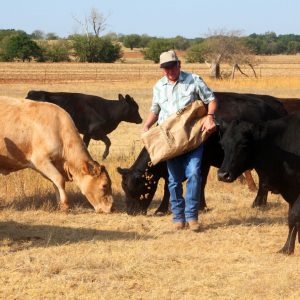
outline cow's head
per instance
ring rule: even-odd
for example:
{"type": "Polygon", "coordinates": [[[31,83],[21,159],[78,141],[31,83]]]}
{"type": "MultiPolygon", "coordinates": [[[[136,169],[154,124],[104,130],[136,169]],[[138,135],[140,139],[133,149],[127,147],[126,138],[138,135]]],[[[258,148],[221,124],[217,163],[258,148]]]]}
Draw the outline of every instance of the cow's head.
{"type": "Polygon", "coordinates": [[[26,98],[27,99],[43,101],[46,101],[45,96],[46,98],[46,92],[44,91],[40,91],[30,90],[27,95],[26,98]]]}
{"type": "Polygon", "coordinates": [[[245,171],[253,168],[253,154],[255,142],[257,139],[257,128],[252,124],[245,122],[233,121],[225,132],[221,140],[221,144],[224,151],[224,159],[222,164],[218,171],[218,179],[222,181],[229,182],[233,181],[245,171]]]}
{"type": "Polygon", "coordinates": [[[94,161],[95,162],[89,161],[91,162],[83,162],[82,167],[82,173],[77,180],[74,178],[83,193],[94,208],[96,212],[103,212],[108,213],[112,212],[113,206],[113,201],[111,185],[111,180],[105,167],[106,166],[100,165],[94,161]]]}
{"type": "Polygon", "coordinates": [[[118,95],[119,101],[121,101],[125,104],[124,107],[122,114],[124,121],[138,124],[142,123],[142,119],[139,113],[139,107],[138,105],[132,97],[128,95],[125,96],[125,98],[120,94],[118,95]]]}
{"type": "Polygon", "coordinates": [[[154,177],[153,174],[146,169],[145,171],[134,170],[123,168],[118,167],[117,170],[122,176],[122,187],[125,193],[126,199],[126,210],[129,215],[146,214],[149,206],[151,202],[156,191],[158,182],[154,177]]]}

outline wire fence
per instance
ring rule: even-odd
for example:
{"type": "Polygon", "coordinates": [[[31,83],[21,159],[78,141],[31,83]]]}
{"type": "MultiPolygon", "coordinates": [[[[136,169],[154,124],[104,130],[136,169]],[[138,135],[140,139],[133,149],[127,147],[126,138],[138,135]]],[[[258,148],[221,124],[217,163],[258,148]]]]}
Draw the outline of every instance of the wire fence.
{"type": "MultiPolygon", "coordinates": [[[[155,80],[161,76],[161,71],[157,64],[126,64],[128,63],[102,64],[68,63],[0,63],[0,83],[8,83],[21,82],[25,83],[32,82],[44,83],[61,82],[76,82],[99,81],[127,81],[140,79],[141,80],[155,80]]],[[[258,77],[287,76],[300,76],[300,62],[290,63],[292,62],[264,62],[255,67],[256,73],[258,77]]],[[[183,69],[187,71],[193,72],[202,76],[210,76],[210,70],[206,64],[183,64],[183,69]]],[[[223,74],[230,74],[231,70],[230,66],[222,65],[221,68],[223,74]]],[[[254,76],[253,71],[249,68],[243,68],[243,71],[250,77],[254,76]]],[[[235,76],[241,76],[238,72],[235,76]]]]}

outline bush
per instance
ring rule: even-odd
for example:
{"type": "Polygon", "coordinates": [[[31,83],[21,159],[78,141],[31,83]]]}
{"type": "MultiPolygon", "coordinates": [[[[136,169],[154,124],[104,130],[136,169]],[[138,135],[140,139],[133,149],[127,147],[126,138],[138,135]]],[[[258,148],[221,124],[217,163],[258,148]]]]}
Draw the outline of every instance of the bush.
{"type": "Polygon", "coordinates": [[[18,32],[15,34],[9,35],[2,39],[1,46],[0,59],[3,61],[12,61],[16,59],[19,59],[23,61],[27,60],[29,61],[33,58],[40,59],[42,56],[42,51],[40,47],[24,32],[18,32]]]}
{"type": "Polygon", "coordinates": [[[172,47],[172,45],[170,41],[169,40],[161,39],[154,39],[149,42],[148,47],[144,52],[143,50],[144,55],[144,59],[146,59],[154,61],[154,63],[158,63],[159,61],[159,57],[161,53],[170,50],[172,47]]]}
{"type": "Polygon", "coordinates": [[[43,53],[43,61],[58,62],[65,62],[70,61],[70,57],[69,59],[71,47],[70,42],[62,40],[58,40],[60,41],[50,41],[52,42],[47,41],[43,41],[40,45],[42,49],[43,53]]]}
{"type": "Polygon", "coordinates": [[[132,34],[130,35],[126,35],[124,38],[123,42],[124,46],[131,49],[132,50],[134,49],[132,48],[136,48],[140,47],[141,39],[142,38],[138,35],[136,34],[132,34]]]}
{"type": "Polygon", "coordinates": [[[186,62],[191,63],[202,63],[206,60],[204,58],[204,53],[208,52],[207,51],[206,47],[202,42],[193,45],[187,50],[186,55],[186,62]]]}
{"type": "Polygon", "coordinates": [[[121,50],[121,46],[118,44],[113,44],[109,38],[103,38],[95,36],[87,36],[77,35],[72,37],[74,42],[74,48],[75,54],[81,62],[105,62],[109,63],[114,62],[118,59],[120,59],[122,55],[121,50]]]}

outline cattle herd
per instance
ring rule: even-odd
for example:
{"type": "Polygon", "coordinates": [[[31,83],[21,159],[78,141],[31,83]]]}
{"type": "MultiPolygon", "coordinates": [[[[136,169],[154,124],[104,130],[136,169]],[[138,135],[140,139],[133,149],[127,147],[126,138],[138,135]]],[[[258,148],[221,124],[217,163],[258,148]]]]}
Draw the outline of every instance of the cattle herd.
{"type": "MultiPolygon", "coordinates": [[[[123,121],[138,124],[142,122],[138,105],[132,97],[119,95],[117,100],[109,100],[95,96],[76,93],[37,91],[29,91],[25,100],[0,96],[0,116],[2,123],[2,130],[0,134],[0,173],[5,175],[26,168],[34,169],[52,182],[54,186],[58,203],[63,211],[69,208],[68,197],[65,191],[65,181],[73,181],[97,212],[112,213],[114,204],[111,187],[111,181],[105,166],[93,160],[87,149],[91,139],[100,140],[105,144],[104,159],[108,156],[111,143],[107,135],[115,129],[123,121]],[[15,128],[9,124],[19,124],[15,128]],[[83,135],[82,140],[79,133],[83,135]]],[[[300,99],[275,98],[267,95],[247,94],[224,92],[215,92],[218,108],[214,116],[218,129],[205,141],[202,168],[202,182],[200,203],[201,209],[206,210],[205,187],[210,166],[218,167],[218,179],[227,182],[231,182],[248,170],[254,169],[257,173],[259,181],[258,191],[252,207],[266,205],[268,191],[280,193],[289,204],[289,212],[288,219],[289,231],[286,243],[280,251],[285,254],[293,254],[297,235],[300,243],[300,143],[298,139],[300,126],[300,99]]],[[[169,198],[167,168],[165,162],[152,166],[148,152],[143,148],[133,165],[128,168],[117,167],[122,177],[122,185],[125,195],[127,213],[130,215],[145,214],[154,196],[160,179],[164,178],[164,194],[160,205],[155,214],[167,214],[169,209],[169,198]]]]}

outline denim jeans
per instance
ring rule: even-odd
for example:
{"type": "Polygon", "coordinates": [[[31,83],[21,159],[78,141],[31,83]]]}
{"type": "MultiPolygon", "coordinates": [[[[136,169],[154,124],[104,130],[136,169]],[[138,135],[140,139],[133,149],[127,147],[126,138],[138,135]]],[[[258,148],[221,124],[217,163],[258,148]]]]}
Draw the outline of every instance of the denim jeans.
{"type": "Polygon", "coordinates": [[[173,218],[173,222],[187,222],[193,220],[198,220],[198,212],[200,200],[201,180],[201,166],[203,150],[203,144],[201,146],[187,153],[171,159],[167,161],[167,165],[169,176],[169,183],[168,187],[170,192],[170,201],[173,218]],[[186,186],[186,194],[184,200],[182,182],[185,178],[187,179],[186,186]]]}

